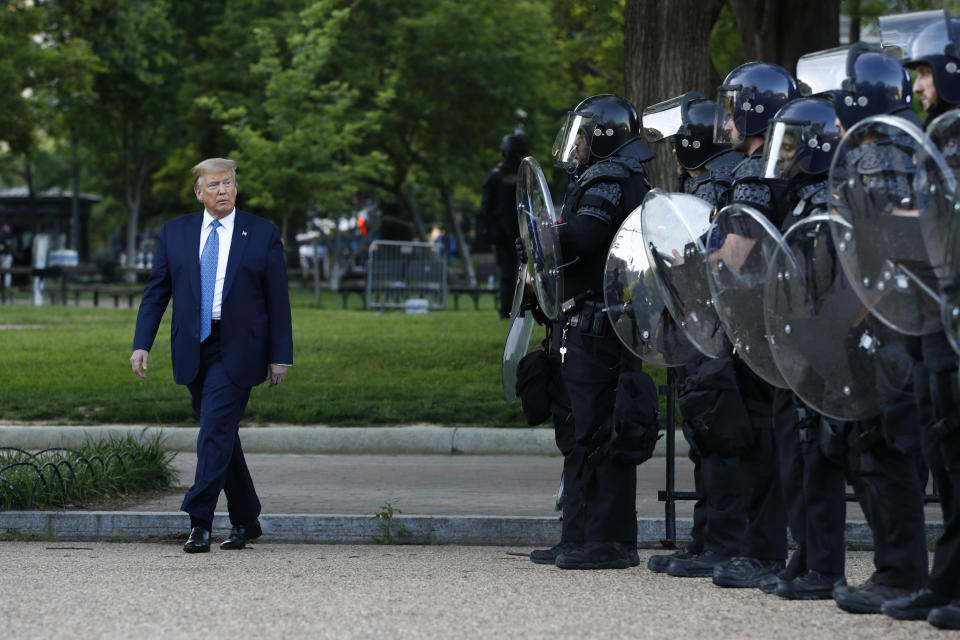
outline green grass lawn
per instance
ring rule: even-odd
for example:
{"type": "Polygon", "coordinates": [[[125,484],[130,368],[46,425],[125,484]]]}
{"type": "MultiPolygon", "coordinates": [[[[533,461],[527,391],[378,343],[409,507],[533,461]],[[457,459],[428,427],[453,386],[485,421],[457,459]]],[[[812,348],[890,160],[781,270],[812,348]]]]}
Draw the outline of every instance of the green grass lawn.
{"type": "MultiPolygon", "coordinates": [[[[324,293],[323,304],[318,306],[309,292],[291,289],[295,362],[283,384],[271,390],[266,384],[254,389],[244,422],[252,424],[275,423],[345,425],[371,425],[423,423],[501,427],[526,427],[519,401],[509,404],[502,399],[500,366],[507,322],[497,318],[491,295],[481,299],[480,311],[474,311],[472,301],[461,299],[461,310],[414,315],[359,310],[360,298],[353,296],[348,310],[342,310],[340,294],[324,293]]],[[[29,328],[0,330],[0,421],[52,421],[82,424],[105,423],[143,423],[194,424],[187,389],[173,383],[169,347],[169,310],[152,351],[147,380],[136,378],[128,363],[137,310],[64,306],[31,307],[18,305],[1,305],[0,325],[23,325],[29,328]]],[[[665,370],[647,367],[659,385],[665,381],[665,370]]],[[[543,338],[543,328],[534,331],[534,341],[543,338]]]]}

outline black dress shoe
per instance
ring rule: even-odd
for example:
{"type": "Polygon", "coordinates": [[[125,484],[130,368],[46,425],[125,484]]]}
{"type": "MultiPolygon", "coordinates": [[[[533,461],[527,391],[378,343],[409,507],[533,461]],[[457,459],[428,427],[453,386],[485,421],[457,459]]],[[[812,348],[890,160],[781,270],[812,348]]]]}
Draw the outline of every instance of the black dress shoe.
{"type": "Polygon", "coordinates": [[[885,601],[907,596],[915,590],[910,588],[878,584],[871,579],[862,585],[856,586],[839,585],[833,589],[833,598],[839,608],[850,613],[877,614],[882,613],[882,606],[885,601]]]}
{"type": "Polygon", "coordinates": [[[944,629],[960,629],[960,599],[953,601],[948,605],[937,607],[931,610],[927,617],[927,621],[934,626],[944,629]]]}
{"type": "Polygon", "coordinates": [[[903,597],[885,601],[881,608],[883,613],[890,617],[901,620],[926,620],[931,611],[935,608],[950,604],[951,598],[937,594],[928,588],[924,588],[903,597]]]}
{"type": "Polygon", "coordinates": [[[832,598],[836,587],[846,584],[844,576],[828,575],[812,570],[808,570],[792,580],[786,581],[779,581],[774,593],[783,598],[791,600],[826,600],[832,598]]]}
{"type": "Polygon", "coordinates": [[[551,548],[532,551],[529,555],[531,561],[537,564],[555,565],[557,557],[563,553],[571,551],[578,547],[583,543],[571,542],[561,542],[551,548]]]}
{"type": "Polygon", "coordinates": [[[190,534],[186,543],[184,544],[183,549],[186,553],[205,553],[210,551],[210,531],[200,526],[196,526],[191,529],[190,534]]]}
{"type": "Polygon", "coordinates": [[[593,570],[602,569],[625,569],[631,566],[631,551],[626,544],[614,542],[586,542],[575,549],[561,554],[556,558],[556,566],[563,569],[593,570]]]}
{"type": "Polygon", "coordinates": [[[755,588],[761,580],[777,574],[785,568],[785,562],[781,560],[764,560],[748,557],[736,557],[714,567],[712,577],[712,582],[718,586],[732,588],[755,588]]]}
{"type": "Polygon", "coordinates": [[[221,550],[239,550],[244,548],[248,542],[252,541],[258,538],[262,535],[262,530],[258,521],[255,521],[251,524],[232,527],[229,538],[220,544],[221,550]]]}

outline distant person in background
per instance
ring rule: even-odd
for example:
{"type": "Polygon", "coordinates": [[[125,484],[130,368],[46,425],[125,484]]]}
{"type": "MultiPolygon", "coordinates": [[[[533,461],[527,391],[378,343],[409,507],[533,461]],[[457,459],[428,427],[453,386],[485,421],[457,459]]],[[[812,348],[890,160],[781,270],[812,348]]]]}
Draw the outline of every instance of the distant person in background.
{"type": "MultiPolygon", "coordinates": [[[[14,250],[15,240],[9,225],[4,224],[0,229],[0,269],[9,269],[13,266],[14,250]]],[[[12,275],[8,273],[3,274],[4,296],[13,294],[9,291],[12,285],[12,275]]]]}
{"type": "Polygon", "coordinates": [[[189,553],[208,552],[214,512],[221,490],[225,492],[232,531],[220,549],[239,550],[263,533],[258,520],[261,509],[241,447],[238,430],[252,388],[269,378],[271,387],[281,383],[293,359],[291,319],[286,268],[279,230],[273,223],[235,208],[237,190],[235,161],[213,157],[193,167],[194,193],[205,209],[164,223],[158,238],[156,254],[139,310],[130,362],[134,373],[144,379],[150,351],[166,308],[172,297],[171,356],[175,383],[187,385],[200,423],[195,480],[180,508],[190,515],[191,531],[183,550],[189,553]]]}
{"type": "Polygon", "coordinates": [[[495,257],[500,273],[499,300],[499,314],[501,318],[507,318],[511,310],[515,279],[518,266],[514,240],[520,236],[516,208],[516,196],[517,174],[520,162],[527,152],[525,140],[520,134],[512,133],[503,137],[500,148],[503,159],[488,175],[482,187],[481,220],[486,231],[486,240],[495,247],[495,257]]]}

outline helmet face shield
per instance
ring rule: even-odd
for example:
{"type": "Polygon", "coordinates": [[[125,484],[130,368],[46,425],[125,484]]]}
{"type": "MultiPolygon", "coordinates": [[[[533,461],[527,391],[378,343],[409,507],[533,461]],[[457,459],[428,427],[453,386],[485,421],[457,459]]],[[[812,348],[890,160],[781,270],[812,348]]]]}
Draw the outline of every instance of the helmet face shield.
{"type": "Polygon", "coordinates": [[[945,9],[932,10],[920,11],[893,15],[879,16],[879,22],[881,33],[881,45],[882,49],[894,48],[899,49],[900,55],[906,55],[915,36],[924,26],[937,21],[947,24],[950,16],[945,9]]]}
{"type": "Polygon", "coordinates": [[[594,131],[594,124],[592,114],[569,112],[565,123],[558,133],[553,146],[553,154],[557,161],[555,165],[570,171],[575,170],[578,166],[586,165],[590,152],[594,131]]]}
{"type": "Polygon", "coordinates": [[[729,88],[721,87],[718,91],[718,95],[716,103],[716,116],[714,128],[714,144],[729,144],[734,141],[732,132],[736,127],[737,107],[740,102],[741,87],[729,88]]]}
{"type": "Polygon", "coordinates": [[[847,72],[849,47],[841,47],[815,52],[801,56],[797,63],[797,80],[803,94],[810,95],[843,88],[844,81],[848,76],[847,72]]]}
{"type": "Polygon", "coordinates": [[[768,179],[789,179],[797,175],[800,170],[799,164],[803,161],[805,156],[809,160],[809,154],[804,153],[805,138],[809,137],[807,133],[807,123],[793,123],[778,121],[772,121],[769,126],[767,138],[765,143],[761,177],[768,179]]]}
{"type": "Polygon", "coordinates": [[[683,125],[683,105],[686,95],[681,95],[648,107],[643,111],[642,120],[642,125],[645,137],[650,142],[655,142],[677,134],[683,125]]]}
{"type": "Polygon", "coordinates": [[[761,177],[768,179],[793,179],[801,173],[812,175],[826,174],[840,139],[840,131],[836,124],[837,116],[832,102],[824,98],[814,97],[804,97],[795,100],[784,106],[768,124],[761,173],[761,177]]]}

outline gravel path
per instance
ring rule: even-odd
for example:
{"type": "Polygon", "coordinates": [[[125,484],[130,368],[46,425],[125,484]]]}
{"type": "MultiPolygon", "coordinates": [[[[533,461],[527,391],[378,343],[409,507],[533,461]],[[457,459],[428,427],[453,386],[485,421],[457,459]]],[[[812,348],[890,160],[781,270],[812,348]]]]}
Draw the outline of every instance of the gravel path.
{"type": "MultiPolygon", "coordinates": [[[[515,554],[530,550],[495,547],[401,546],[342,546],[259,544],[245,551],[187,555],[171,543],[98,543],[0,542],[0,626],[3,638],[154,638],[158,637],[371,638],[820,638],[943,638],[949,636],[924,622],[899,622],[883,616],[857,616],[841,612],[832,601],[790,602],[752,590],[719,589],[705,579],[679,579],[652,573],[644,568],[652,550],[641,550],[641,568],[619,571],[576,572],[535,565],[515,554]]],[[[869,552],[849,552],[846,573],[852,584],[864,581],[872,570],[869,552]]]]}

